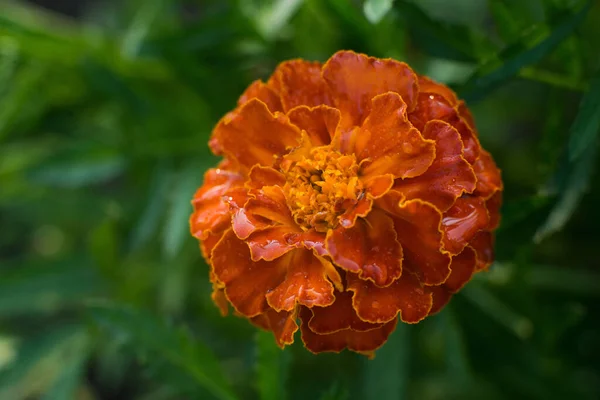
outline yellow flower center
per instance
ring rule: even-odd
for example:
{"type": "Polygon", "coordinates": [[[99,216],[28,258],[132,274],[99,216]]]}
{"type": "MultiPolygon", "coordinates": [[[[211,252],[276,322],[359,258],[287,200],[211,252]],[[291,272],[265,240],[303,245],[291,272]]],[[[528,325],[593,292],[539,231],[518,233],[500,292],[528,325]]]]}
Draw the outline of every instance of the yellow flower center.
{"type": "Polygon", "coordinates": [[[328,146],[311,148],[301,147],[284,158],[281,167],[286,176],[284,191],[288,205],[297,224],[304,229],[314,229],[320,232],[325,232],[337,225],[339,216],[343,214],[347,209],[354,206],[363,195],[363,187],[357,175],[358,165],[354,154],[345,155],[333,150],[328,146]]]}

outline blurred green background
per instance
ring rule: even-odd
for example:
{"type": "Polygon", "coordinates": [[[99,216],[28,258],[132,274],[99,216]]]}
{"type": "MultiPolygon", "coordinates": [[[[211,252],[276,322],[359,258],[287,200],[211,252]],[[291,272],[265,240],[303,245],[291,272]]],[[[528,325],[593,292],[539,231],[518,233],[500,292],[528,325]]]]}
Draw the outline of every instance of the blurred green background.
{"type": "Polygon", "coordinates": [[[115,0],[22,2],[1,0],[0,15],[0,399],[224,399],[336,399],[600,399],[600,188],[597,170],[600,115],[600,2],[589,0],[303,0],[115,0]],[[452,86],[473,110],[483,146],[491,152],[502,169],[506,187],[502,225],[497,236],[497,261],[488,273],[480,273],[440,314],[414,326],[401,324],[373,361],[352,353],[313,355],[304,350],[298,334],[295,345],[281,352],[270,337],[236,316],[222,318],[211,302],[207,268],[188,229],[191,196],[202,181],[203,172],[218,161],[208,152],[207,141],[212,127],[253,79],[267,77],[280,60],[299,57],[322,61],[341,48],[406,61],[417,71],[452,86]]]}

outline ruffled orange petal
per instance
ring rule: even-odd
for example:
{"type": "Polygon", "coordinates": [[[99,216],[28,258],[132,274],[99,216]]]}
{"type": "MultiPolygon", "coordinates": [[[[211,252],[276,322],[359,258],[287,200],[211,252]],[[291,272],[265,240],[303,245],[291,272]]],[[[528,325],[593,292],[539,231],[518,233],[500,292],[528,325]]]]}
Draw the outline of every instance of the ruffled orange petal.
{"type": "Polygon", "coordinates": [[[330,334],[318,334],[312,331],[309,327],[309,322],[312,317],[312,313],[310,309],[302,308],[300,312],[300,317],[302,321],[301,329],[302,339],[307,349],[313,353],[332,352],[340,352],[346,348],[352,351],[370,354],[383,345],[394,330],[397,323],[397,318],[377,328],[367,331],[357,331],[350,329],[341,330],[330,334]]]}
{"type": "Polygon", "coordinates": [[[277,345],[281,348],[294,342],[294,335],[298,328],[296,321],[296,311],[292,312],[282,311],[280,312],[270,309],[263,313],[251,318],[250,321],[257,326],[263,329],[273,332],[277,345]]]}
{"type": "Polygon", "coordinates": [[[463,193],[470,193],[474,191],[476,186],[476,177],[472,167],[463,157],[463,146],[458,132],[448,123],[438,120],[427,122],[423,131],[423,136],[427,139],[436,140],[436,157],[432,164],[424,174],[410,179],[398,180],[393,189],[400,191],[407,200],[417,198],[428,202],[442,211],[447,211],[463,193]]]}
{"type": "Polygon", "coordinates": [[[247,188],[254,189],[261,189],[265,186],[283,186],[285,183],[285,176],[280,172],[272,168],[259,165],[254,165],[249,173],[248,179],[245,184],[247,188]]]}
{"type": "Polygon", "coordinates": [[[310,62],[298,59],[284,62],[277,67],[271,79],[276,82],[274,86],[278,88],[284,110],[287,112],[295,107],[303,105],[311,107],[322,105],[332,105],[328,90],[321,74],[321,64],[318,62],[310,62]]]}
{"type": "Polygon", "coordinates": [[[502,192],[498,191],[488,199],[486,201],[486,207],[488,211],[489,215],[489,223],[487,229],[491,230],[495,230],[500,224],[500,210],[502,203],[502,192]]]}
{"type": "Polygon", "coordinates": [[[435,157],[435,143],[431,140],[425,140],[419,131],[413,127],[406,117],[406,104],[397,93],[389,92],[376,96],[373,100],[373,108],[364,123],[355,144],[355,151],[359,160],[363,160],[362,174],[368,177],[380,175],[391,174],[396,178],[408,178],[420,175],[426,171],[432,163],[435,157]]]}
{"type": "Polygon", "coordinates": [[[271,262],[261,261],[255,262],[251,260],[247,244],[238,238],[233,231],[229,229],[213,251],[211,261],[216,278],[224,286],[225,294],[238,313],[248,317],[253,317],[265,312],[268,308],[265,296],[278,286],[285,278],[289,257],[285,256],[271,262]]]}
{"type": "Polygon", "coordinates": [[[492,233],[488,231],[479,231],[475,236],[470,242],[469,245],[475,250],[477,257],[476,271],[479,271],[488,267],[491,265],[494,259],[494,237],[492,233]]]}
{"type": "Polygon", "coordinates": [[[259,190],[253,191],[254,198],[250,198],[243,207],[239,208],[234,214],[232,220],[232,227],[237,236],[241,239],[247,239],[252,233],[277,225],[282,225],[290,227],[290,231],[296,226],[291,213],[286,203],[286,200],[281,188],[277,186],[266,186],[259,190]]]}
{"type": "Polygon", "coordinates": [[[445,212],[442,221],[442,228],[444,233],[443,242],[444,249],[452,254],[459,254],[473,238],[477,232],[484,229],[488,226],[489,220],[488,212],[484,201],[481,197],[464,196],[456,200],[455,204],[449,210],[445,212]]]}
{"type": "Polygon", "coordinates": [[[205,175],[203,184],[196,192],[192,201],[194,211],[190,218],[190,228],[192,235],[201,240],[207,239],[211,232],[225,229],[230,219],[229,206],[223,199],[233,189],[243,185],[243,177],[239,173],[219,168],[208,170],[205,175]]]}
{"type": "Polygon", "coordinates": [[[417,106],[415,110],[408,115],[408,119],[418,130],[423,131],[426,123],[432,120],[441,120],[450,124],[459,132],[464,148],[464,158],[472,165],[479,156],[480,147],[476,132],[461,117],[456,109],[440,94],[420,92],[418,97],[417,106]]]}
{"type": "Polygon", "coordinates": [[[359,220],[352,228],[346,229],[342,227],[329,231],[326,240],[326,247],[335,264],[345,270],[357,273],[363,279],[368,279],[380,286],[387,286],[400,277],[402,270],[402,247],[398,241],[393,221],[382,210],[374,210],[364,219],[359,220]]]}
{"type": "Polygon", "coordinates": [[[300,106],[292,109],[288,112],[288,116],[291,122],[299,128],[307,132],[310,141],[313,146],[322,146],[330,144],[337,130],[341,116],[339,110],[325,105],[321,105],[316,107],[311,108],[307,106],[300,106]]]}
{"type": "Polygon", "coordinates": [[[434,286],[426,287],[427,292],[431,294],[432,298],[432,306],[429,312],[429,315],[433,315],[441,311],[448,303],[452,297],[452,295],[444,285],[434,286]]]}
{"type": "Polygon", "coordinates": [[[351,329],[357,331],[366,331],[381,327],[381,324],[375,324],[363,321],[357,315],[352,305],[352,300],[353,292],[342,292],[336,291],[335,296],[335,302],[331,305],[327,307],[316,307],[312,309],[312,316],[308,323],[310,330],[318,334],[327,334],[336,332],[347,329],[351,329]]]}
{"type": "Polygon", "coordinates": [[[379,287],[371,282],[360,279],[354,274],[347,274],[348,290],[354,291],[353,306],[360,319],[373,323],[382,323],[390,321],[399,313],[402,321],[408,323],[417,323],[427,316],[432,305],[432,297],[421,284],[416,276],[408,271],[404,271],[400,278],[387,287],[379,287]]]}
{"type": "Polygon", "coordinates": [[[364,196],[354,205],[346,209],[346,211],[341,215],[338,218],[339,225],[344,228],[348,229],[354,226],[356,222],[359,217],[366,217],[370,212],[372,208],[373,201],[370,197],[364,196]]]}
{"type": "Polygon", "coordinates": [[[444,285],[450,292],[454,293],[459,291],[471,278],[476,269],[477,259],[475,251],[470,247],[466,247],[461,253],[452,257],[451,268],[451,273],[446,281],[444,285]]]}
{"type": "Polygon", "coordinates": [[[213,284],[213,290],[211,294],[211,298],[219,310],[222,316],[226,316],[229,311],[229,303],[224,293],[224,289],[217,285],[213,284]]]}
{"type": "Polygon", "coordinates": [[[273,226],[255,232],[249,236],[246,240],[249,247],[252,260],[255,261],[262,260],[271,261],[299,246],[291,239],[293,234],[289,226],[279,225],[281,226],[273,226]]]}
{"type": "Polygon", "coordinates": [[[493,194],[503,189],[503,185],[500,172],[490,154],[486,151],[482,149],[479,157],[473,166],[477,177],[477,181],[476,194],[485,198],[486,199],[490,198],[493,194]]]}
{"type": "Polygon", "coordinates": [[[311,251],[303,249],[298,249],[289,253],[285,261],[287,268],[287,273],[284,281],[266,295],[267,301],[272,308],[277,311],[292,311],[298,304],[310,307],[316,306],[323,307],[330,305],[334,302],[334,286],[328,279],[328,273],[332,268],[329,262],[323,258],[314,255],[311,251]]]}
{"type": "Polygon", "coordinates": [[[350,51],[340,51],[333,55],[323,67],[323,77],[327,83],[335,106],[342,112],[343,125],[345,129],[360,125],[364,119],[371,111],[372,104],[371,99],[383,93],[392,92],[399,94],[407,105],[410,111],[414,108],[418,89],[417,78],[414,72],[404,63],[389,59],[378,59],[350,51]]]}
{"type": "Polygon", "coordinates": [[[361,181],[363,184],[369,197],[373,199],[380,198],[385,194],[393,187],[394,183],[394,179],[393,175],[389,174],[387,175],[382,175],[373,177],[369,179],[361,178],[361,181]]]}
{"type": "Polygon", "coordinates": [[[273,165],[276,157],[285,154],[288,149],[298,145],[300,138],[300,130],[289,122],[288,117],[280,113],[272,114],[264,102],[254,98],[247,102],[234,112],[230,113],[219,122],[213,133],[213,139],[217,141],[223,152],[238,163],[241,167],[248,171],[256,164],[267,166],[273,165]]]}
{"type": "Polygon", "coordinates": [[[264,102],[272,113],[284,111],[278,94],[266,84],[260,80],[256,80],[250,85],[240,97],[238,103],[239,107],[254,98],[264,102]]]}
{"type": "Polygon", "coordinates": [[[443,283],[450,273],[450,255],[442,251],[442,233],[441,226],[442,216],[440,212],[430,204],[417,199],[404,201],[402,194],[392,189],[387,194],[377,201],[377,205],[393,216],[396,231],[404,252],[404,258],[412,269],[426,285],[437,285],[443,283]]]}
{"type": "Polygon", "coordinates": [[[458,105],[458,99],[455,92],[445,85],[436,82],[428,77],[421,75],[418,76],[419,92],[422,93],[429,93],[441,95],[450,105],[454,107],[458,105]]]}

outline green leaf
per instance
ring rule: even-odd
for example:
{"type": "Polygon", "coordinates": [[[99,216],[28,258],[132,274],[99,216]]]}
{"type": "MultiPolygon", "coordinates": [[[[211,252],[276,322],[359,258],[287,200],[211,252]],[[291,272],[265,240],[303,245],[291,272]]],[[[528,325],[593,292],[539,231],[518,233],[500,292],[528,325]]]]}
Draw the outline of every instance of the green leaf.
{"type": "Polygon", "coordinates": [[[459,292],[483,311],[491,318],[522,339],[530,337],[533,330],[532,322],[527,318],[519,314],[506,305],[499,299],[487,288],[479,283],[473,282],[464,288],[459,292]]]}
{"type": "Polygon", "coordinates": [[[83,259],[75,258],[74,259],[53,263],[44,262],[40,265],[21,263],[8,271],[3,271],[0,275],[0,316],[5,317],[33,313],[48,313],[55,312],[66,306],[78,304],[83,300],[99,292],[103,285],[94,270],[85,265],[83,259]]]}
{"type": "Polygon", "coordinates": [[[363,7],[363,11],[367,19],[373,24],[377,24],[391,9],[393,5],[394,0],[365,0],[363,7]]]}
{"type": "Polygon", "coordinates": [[[186,238],[189,238],[189,218],[192,211],[191,202],[194,193],[200,185],[202,181],[203,168],[196,163],[191,163],[180,172],[175,179],[176,184],[173,190],[169,212],[163,234],[163,252],[167,259],[171,259],[175,257],[180,250],[186,238]]]}
{"type": "Polygon", "coordinates": [[[78,358],[79,354],[85,352],[84,347],[87,340],[86,334],[80,325],[63,325],[63,326],[45,331],[39,335],[25,340],[19,347],[17,358],[5,369],[0,372],[0,398],[9,399],[30,398],[51,387],[55,382],[59,382],[62,376],[61,371],[55,366],[72,362],[78,358]]]}
{"type": "Polygon", "coordinates": [[[569,143],[569,161],[573,162],[580,157],[591,146],[595,146],[600,132],[600,67],[596,72],[591,82],[589,91],[583,96],[576,119],[571,127],[569,143]]]}
{"type": "Polygon", "coordinates": [[[53,384],[40,400],[70,400],[75,398],[77,389],[81,383],[82,379],[85,374],[86,363],[89,355],[89,341],[88,337],[84,335],[80,335],[79,340],[73,345],[68,358],[62,360],[60,373],[53,384]]]}
{"type": "Polygon", "coordinates": [[[592,297],[600,296],[600,274],[590,271],[568,267],[564,267],[541,265],[531,265],[526,272],[524,279],[532,286],[536,288],[557,291],[579,295],[594,296],[592,297]]]}
{"type": "Polygon", "coordinates": [[[284,400],[288,397],[285,389],[288,370],[290,362],[289,351],[285,351],[279,348],[275,343],[272,333],[260,330],[256,335],[256,348],[257,354],[256,367],[256,383],[258,390],[260,400],[284,400]]]}
{"type": "Polygon", "coordinates": [[[517,75],[523,67],[536,63],[548,54],[560,43],[572,34],[585,18],[593,2],[589,1],[577,13],[567,14],[550,27],[540,26],[532,26],[520,40],[504,49],[494,58],[480,66],[459,90],[460,96],[470,103],[479,100],[485,96],[493,89],[500,85],[505,81],[517,75]]]}
{"type": "Polygon", "coordinates": [[[383,348],[377,352],[375,359],[366,361],[364,377],[364,398],[369,398],[385,400],[395,400],[405,398],[408,392],[409,373],[410,369],[409,365],[411,352],[410,335],[411,326],[405,323],[399,322],[397,328],[392,334],[383,348]]]}
{"type": "Polygon", "coordinates": [[[520,28],[518,18],[519,16],[512,12],[510,7],[506,4],[504,0],[489,0],[488,3],[498,32],[501,38],[505,41],[511,41],[517,38],[520,32],[520,28]]]}
{"type": "Polygon", "coordinates": [[[444,21],[438,21],[431,18],[419,7],[404,0],[397,0],[394,4],[394,8],[402,21],[414,31],[414,40],[426,51],[436,57],[452,59],[458,61],[478,61],[497,51],[486,36],[472,30],[466,26],[451,24],[444,21]]]}
{"type": "MultiPolygon", "coordinates": [[[[92,305],[89,310],[93,318],[100,326],[108,329],[118,336],[123,337],[138,350],[152,355],[149,359],[153,364],[162,361],[169,365],[173,376],[182,375],[191,379],[198,388],[204,388],[217,398],[227,400],[233,400],[237,398],[226,379],[217,359],[210,349],[198,341],[192,339],[183,331],[168,326],[154,316],[144,311],[131,308],[113,305],[92,305]]],[[[165,379],[170,378],[172,374],[160,374],[165,379]]]]}

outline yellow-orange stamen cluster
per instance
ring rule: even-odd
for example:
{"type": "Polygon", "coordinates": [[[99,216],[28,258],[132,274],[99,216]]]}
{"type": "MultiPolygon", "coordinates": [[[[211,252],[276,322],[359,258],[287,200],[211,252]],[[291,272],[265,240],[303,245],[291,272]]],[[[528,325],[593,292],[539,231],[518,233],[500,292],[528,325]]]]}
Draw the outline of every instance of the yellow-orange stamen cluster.
{"type": "Polygon", "coordinates": [[[363,187],[357,176],[358,168],[355,155],[344,155],[336,151],[332,150],[330,146],[322,146],[311,149],[307,152],[298,152],[290,154],[283,163],[282,169],[286,176],[284,191],[288,205],[297,224],[304,229],[314,229],[320,232],[325,232],[337,225],[338,218],[346,210],[356,204],[363,194],[363,187]]]}

